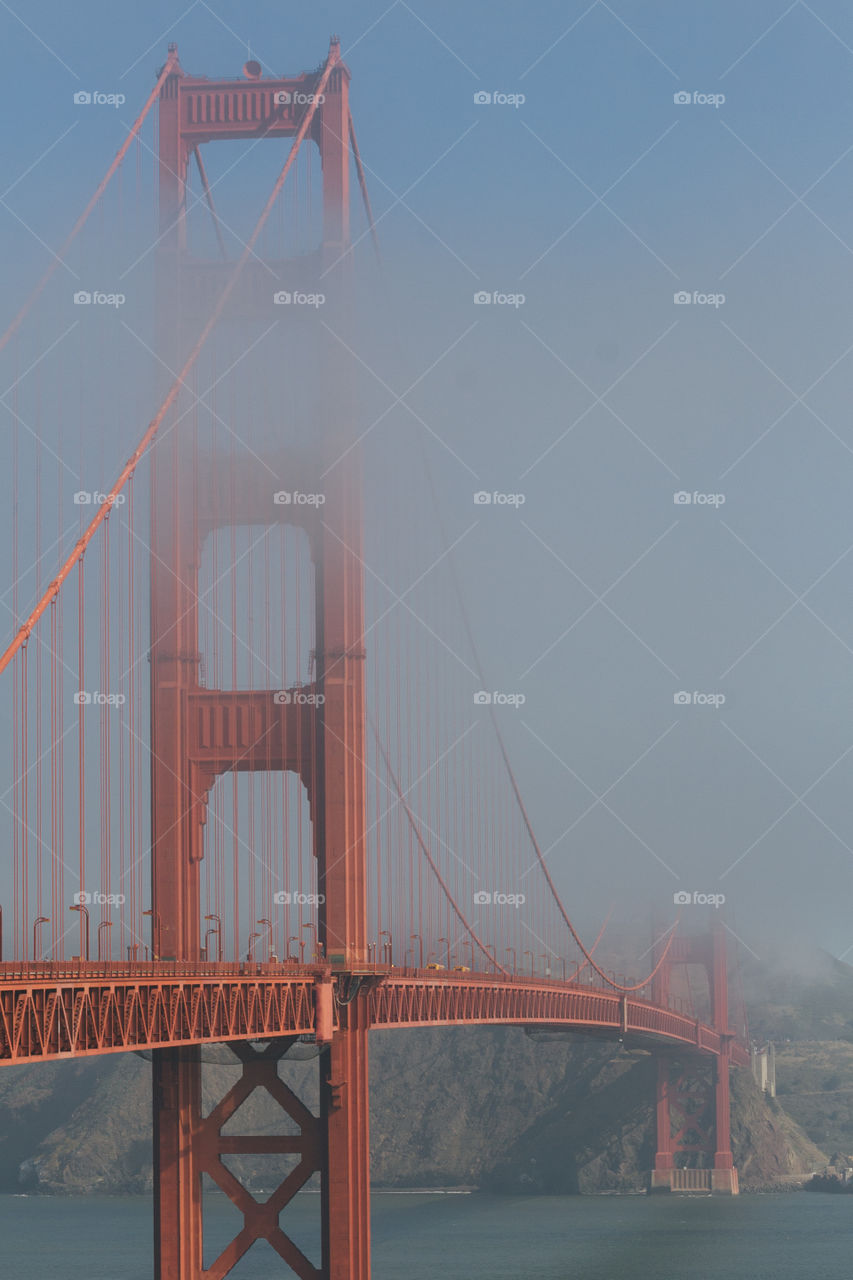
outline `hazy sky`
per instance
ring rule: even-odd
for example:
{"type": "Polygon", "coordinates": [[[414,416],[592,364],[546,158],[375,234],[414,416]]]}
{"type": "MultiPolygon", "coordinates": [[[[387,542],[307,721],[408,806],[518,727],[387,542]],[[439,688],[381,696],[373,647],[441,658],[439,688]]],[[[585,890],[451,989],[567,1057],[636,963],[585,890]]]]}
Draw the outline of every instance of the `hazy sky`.
{"type": "MultiPolygon", "coordinates": [[[[369,440],[380,456],[384,432],[423,431],[493,689],[525,693],[525,705],[499,711],[532,813],[570,906],[589,925],[614,904],[622,917],[672,914],[674,891],[725,893],[731,926],[758,955],[768,935],[799,937],[842,955],[853,950],[853,420],[853,186],[853,11],[839,0],[665,3],[492,3],[234,4],[34,3],[0,6],[2,93],[4,319],[10,317],[56,245],[91,191],[150,89],[172,39],[188,72],[238,75],[249,48],[270,73],[316,67],[336,30],[352,75],[352,105],[386,262],[381,284],[364,268],[364,426],[406,392],[369,440]],[[120,107],[74,105],[78,91],[126,95],[120,107]],[[523,503],[474,504],[476,491],[524,496],[523,503]]],[[[240,213],[239,185],[222,207],[240,213]]]]}

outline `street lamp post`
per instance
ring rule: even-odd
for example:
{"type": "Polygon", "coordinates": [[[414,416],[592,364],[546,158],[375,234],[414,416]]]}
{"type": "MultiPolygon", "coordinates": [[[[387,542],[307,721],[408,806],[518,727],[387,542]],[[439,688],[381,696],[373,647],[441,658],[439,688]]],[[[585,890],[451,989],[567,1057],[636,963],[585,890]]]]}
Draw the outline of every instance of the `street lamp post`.
{"type": "Polygon", "coordinates": [[[385,957],[385,962],[391,967],[393,963],[392,952],[392,936],[390,932],[386,930],[382,930],[379,934],[379,938],[388,938],[387,942],[383,944],[383,957],[385,957]]]}
{"type": "Polygon", "coordinates": [[[463,951],[466,946],[469,948],[471,953],[470,958],[470,968],[474,970],[474,943],[469,939],[463,939],[461,943],[461,948],[463,951]]]}
{"type": "Polygon", "coordinates": [[[260,918],[256,923],[260,925],[267,925],[269,930],[267,939],[268,953],[268,961],[272,950],[272,935],[274,927],[272,921],[266,918],[260,918]]]}
{"type": "Polygon", "coordinates": [[[300,963],[304,963],[304,953],[305,941],[296,935],[291,935],[288,939],[288,959],[292,959],[296,962],[300,963]],[[299,957],[290,955],[290,942],[296,941],[300,949],[299,957]]]}
{"type": "Polygon", "coordinates": [[[449,970],[452,966],[451,951],[449,938],[441,937],[437,939],[439,943],[444,942],[446,945],[446,965],[449,970]]]}
{"type": "Polygon", "coordinates": [[[301,926],[302,930],[309,929],[312,931],[313,943],[313,958],[314,962],[320,959],[320,948],[317,933],[316,924],[312,921],[308,921],[301,926]]]}
{"type": "Polygon", "coordinates": [[[98,956],[98,962],[102,961],[102,935],[104,930],[112,929],[112,922],[108,921],[104,921],[99,924],[97,932],[98,956]]]}
{"type": "Polygon", "coordinates": [[[90,926],[89,911],[85,905],[77,904],[70,906],[69,910],[80,913],[84,924],[84,958],[87,962],[90,957],[90,926]]]}
{"type": "Polygon", "coordinates": [[[530,976],[533,976],[534,972],[534,953],[530,950],[524,950],[522,955],[530,957],[530,976]]]}
{"type": "Polygon", "coordinates": [[[262,936],[259,932],[254,932],[249,935],[248,946],[247,961],[252,962],[254,958],[253,951],[253,946],[254,940],[262,936]]]}
{"type": "Polygon", "coordinates": [[[208,930],[205,936],[205,943],[210,933],[215,933],[217,938],[217,960],[222,961],[222,923],[220,915],[214,913],[204,916],[205,921],[215,921],[215,927],[208,930]]]}
{"type": "Polygon", "coordinates": [[[38,942],[38,930],[40,925],[50,922],[50,918],[41,915],[35,918],[33,926],[33,960],[37,960],[38,942]]]}
{"type": "Polygon", "coordinates": [[[410,934],[410,940],[413,941],[417,940],[419,943],[419,965],[421,969],[424,967],[424,946],[422,937],[418,934],[410,934]]]}
{"type": "Polygon", "coordinates": [[[511,953],[513,958],[512,960],[513,970],[513,974],[516,974],[517,970],[517,958],[516,949],[512,947],[507,947],[506,952],[507,954],[511,953]]]}

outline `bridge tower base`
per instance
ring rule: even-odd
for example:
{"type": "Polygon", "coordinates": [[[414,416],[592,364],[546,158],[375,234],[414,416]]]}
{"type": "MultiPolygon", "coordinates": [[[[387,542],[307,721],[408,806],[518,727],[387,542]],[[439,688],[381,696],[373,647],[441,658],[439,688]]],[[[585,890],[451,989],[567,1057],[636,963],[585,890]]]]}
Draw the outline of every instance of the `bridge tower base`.
{"type": "Polygon", "coordinates": [[[370,1253],[368,1095],[367,1090],[367,1030],[359,1000],[347,1007],[348,1024],[340,1028],[320,1058],[320,1113],[317,1117],[280,1078],[278,1064],[296,1037],[273,1040],[260,1049],[242,1041],[228,1045],[243,1071],[235,1084],[206,1116],[202,1111],[200,1051],[196,1048],[160,1050],[154,1053],[155,1177],[155,1280],[222,1280],[257,1240],[265,1240],[300,1280],[369,1280],[370,1253]],[[281,1227],[280,1214],[315,1174],[321,1181],[321,1226],[316,1266],[281,1227]],[[205,1267],[203,1180],[205,1173],[242,1214],[243,1226],[205,1267]],[[253,1154],[290,1156],[294,1163],[275,1189],[260,1201],[223,1161],[223,1156],[253,1154]],[[265,1089],[286,1116],[280,1134],[257,1136],[223,1134],[224,1126],[257,1088],[265,1089]]]}
{"type": "Polygon", "coordinates": [[[653,998],[659,1005],[668,1003],[672,967],[676,964],[702,966],[706,972],[711,1004],[712,1024],[719,1035],[719,1051],[712,1057],[696,1054],[683,1059],[662,1055],[658,1059],[656,1098],[656,1154],[648,1189],[650,1193],[690,1192],[735,1195],[739,1193],[738,1178],[731,1151],[729,1070],[732,1035],[729,1022],[725,937],[719,925],[705,937],[676,939],[655,980],[653,998]]]}

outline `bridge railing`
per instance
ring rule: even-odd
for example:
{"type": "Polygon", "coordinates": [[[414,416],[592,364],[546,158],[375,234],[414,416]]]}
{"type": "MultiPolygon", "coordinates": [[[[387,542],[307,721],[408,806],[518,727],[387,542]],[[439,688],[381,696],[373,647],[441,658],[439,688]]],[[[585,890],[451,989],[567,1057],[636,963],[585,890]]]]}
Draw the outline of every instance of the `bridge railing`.
{"type": "Polygon", "coordinates": [[[188,962],[166,961],[72,961],[16,961],[0,962],[0,982],[31,982],[98,981],[118,979],[209,978],[213,980],[232,977],[303,977],[307,974],[326,975],[329,971],[328,966],[290,962],[253,962],[204,961],[188,962]]]}

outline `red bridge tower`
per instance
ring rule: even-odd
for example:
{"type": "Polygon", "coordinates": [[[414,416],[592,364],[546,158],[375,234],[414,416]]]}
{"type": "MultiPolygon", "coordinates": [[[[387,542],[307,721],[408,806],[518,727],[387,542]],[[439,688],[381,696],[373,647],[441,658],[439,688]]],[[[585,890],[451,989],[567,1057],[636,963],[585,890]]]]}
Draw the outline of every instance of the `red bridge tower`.
{"type": "MultiPolygon", "coordinates": [[[[319,915],[319,943],[328,964],[318,967],[318,1024],[331,1043],[320,1058],[320,1115],[316,1118],[280,1080],[276,1065],[291,1041],[274,1041],[260,1054],[248,1043],[231,1046],[243,1067],[241,1080],[206,1118],[202,1115],[199,1049],[155,1050],[153,1068],[155,1228],[156,1276],[161,1280],[219,1280],[258,1239],[266,1239],[301,1280],[367,1280],[369,1273],[368,1051],[363,999],[341,1006],[333,1035],[331,970],[345,975],[363,965],[366,955],[363,601],[361,484],[342,373],[329,349],[315,407],[319,456],[291,471],[292,487],[311,492],[324,465],[346,456],[346,463],[327,470],[322,521],[314,508],[271,505],[270,471],[251,462],[229,471],[227,458],[198,484],[187,422],[168,424],[153,448],[151,592],[151,733],[154,939],[158,957],[193,962],[201,957],[200,875],[208,794],[217,776],[232,770],[292,770],[309,793],[319,892],[326,898],[319,915]],[[199,664],[198,582],[202,539],[223,523],[272,525],[279,518],[306,528],[315,570],[316,701],[280,701],[273,690],[224,691],[202,685],[199,664]],[[322,1184],[322,1261],[316,1268],[281,1229],[278,1214],[315,1172],[322,1184]],[[243,1213],[243,1229],[207,1268],[202,1257],[202,1174],[208,1173],[243,1213]],[[257,1202],[222,1163],[221,1155],[249,1151],[297,1155],[299,1162],[266,1203],[257,1202]],[[292,1121],[282,1137],[242,1138],[223,1135],[222,1127],[248,1094],[264,1086],[292,1121]]],[[[345,326],[349,229],[349,74],[334,38],[327,62],[318,71],[291,78],[261,78],[258,64],[246,64],[246,80],[212,80],[187,76],[176,59],[159,99],[160,231],[158,285],[159,344],[167,367],[178,368],[189,300],[198,296],[199,263],[188,258],[186,240],[187,180],[189,160],[211,141],[296,138],[317,146],[322,164],[323,228],[321,252],[293,271],[311,272],[334,303],[330,313],[345,326]]],[[[206,284],[221,292],[234,267],[203,265],[206,284]]],[[[273,288],[266,283],[263,301],[269,309],[273,288]]]]}
{"type": "MultiPolygon", "coordinates": [[[[656,1106],[657,1147],[650,1191],[710,1191],[720,1194],[738,1194],[738,1176],[731,1153],[729,1074],[731,1048],[736,1036],[730,1028],[725,934],[719,924],[708,935],[676,937],[653,985],[652,1000],[664,1007],[668,1002],[674,967],[698,966],[705,970],[711,1007],[711,1023],[719,1036],[719,1052],[711,1056],[696,1054],[659,1055],[656,1106]]],[[[701,1030],[697,1019],[697,1037],[701,1030]]]]}

